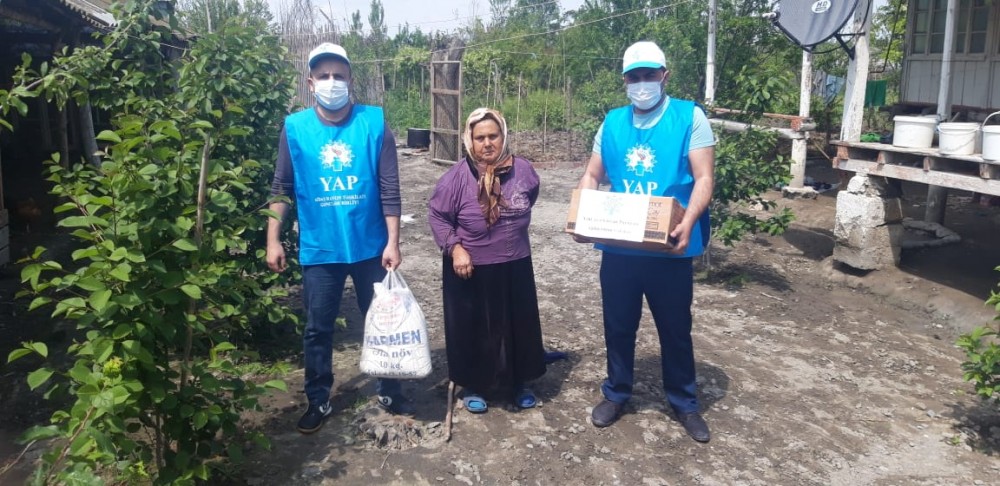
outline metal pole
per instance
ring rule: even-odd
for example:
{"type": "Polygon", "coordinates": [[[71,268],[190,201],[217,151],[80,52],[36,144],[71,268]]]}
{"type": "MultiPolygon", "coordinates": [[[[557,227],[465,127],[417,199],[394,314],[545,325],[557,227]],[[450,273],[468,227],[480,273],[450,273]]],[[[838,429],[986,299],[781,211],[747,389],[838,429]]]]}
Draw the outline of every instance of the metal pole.
{"type": "MultiPolygon", "coordinates": [[[[937,116],[939,121],[948,121],[951,116],[951,93],[952,61],[954,46],[955,17],[957,0],[947,0],[944,41],[941,64],[941,69],[937,109],[937,116]]],[[[929,186],[927,197],[924,220],[928,222],[943,224],[947,204],[948,188],[937,186],[929,186]]]]}

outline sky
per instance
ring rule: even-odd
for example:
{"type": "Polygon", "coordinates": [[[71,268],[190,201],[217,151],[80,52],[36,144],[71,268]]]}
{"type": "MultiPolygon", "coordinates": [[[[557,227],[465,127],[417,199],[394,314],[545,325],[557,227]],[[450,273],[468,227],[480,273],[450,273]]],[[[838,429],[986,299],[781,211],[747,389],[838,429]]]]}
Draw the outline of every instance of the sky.
{"type": "MultiPolygon", "coordinates": [[[[384,9],[387,32],[391,37],[396,34],[400,26],[409,22],[411,30],[418,26],[425,33],[437,30],[450,31],[469,24],[471,20],[478,16],[485,21],[491,17],[488,0],[381,0],[384,9]]],[[[347,20],[352,12],[359,11],[366,28],[371,0],[313,0],[314,4],[336,17],[339,24],[346,27],[347,20]]],[[[563,11],[577,8],[583,4],[585,0],[558,0],[563,11]]],[[[268,0],[272,11],[277,18],[278,6],[284,3],[291,3],[291,0],[268,0]]]]}

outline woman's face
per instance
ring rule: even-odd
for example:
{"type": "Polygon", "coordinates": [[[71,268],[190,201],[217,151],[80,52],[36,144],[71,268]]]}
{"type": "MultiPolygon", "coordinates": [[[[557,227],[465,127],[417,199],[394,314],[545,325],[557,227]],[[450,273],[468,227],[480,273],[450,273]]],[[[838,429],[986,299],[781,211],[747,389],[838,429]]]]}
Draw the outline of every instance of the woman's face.
{"type": "Polygon", "coordinates": [[[472,129],[472,134],[473,156],[482,163],[489,164],[495,163],[501,152],[504,142],[502,133],[497,122],[491,119],[487,118],[475,124],[472,129]]]}

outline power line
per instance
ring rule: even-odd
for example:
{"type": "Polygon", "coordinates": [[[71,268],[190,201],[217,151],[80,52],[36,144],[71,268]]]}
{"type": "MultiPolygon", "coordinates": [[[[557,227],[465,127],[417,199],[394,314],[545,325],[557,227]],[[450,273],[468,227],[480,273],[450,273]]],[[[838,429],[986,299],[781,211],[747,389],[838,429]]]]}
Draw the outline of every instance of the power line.
{"type": "MultiPolygon", "coordinates": [[[[677,0],[671,3],[655,7],[642,8],[610,15],[595,19],[540,32],[531,32],[498,39],[491,40],[465,46],[464,49],[473,49],[508,41],[553,34],[638,13],[649,13],[689,3],[693,3],[699,0],[677,0]]],[[[308,36],[319,36],[339,33],[336,31],[324,31],[320,32],[286,34],[282,33],[269,35],[266,37],[275,37],[281,39],[289,37],[308,36]]],[[[359,60],[352,60],[351,64],[369,64],[385,62],[393,62],[405,59],[400,57],[359,60]]],[[[564,57],[560,55],[529,52],[499,51],[514,54],[554,57],[564,57]]],[[[568,57],[590,59],[614,60],[621,59],[616,57],[584,56],[564,56],[568,57]]],[[[161,45],[183,50],[187,47],[174,46],[160,41],[161,45]]],[[[448,48],[431,51],[431,54],[438,52],[446,52],[448,48]]],[[[143,40],[137,37],[125,34],[137,40],[143,40]]],[[[539,6],[544,4],[537,4],[533,6],[539,6]]]]}

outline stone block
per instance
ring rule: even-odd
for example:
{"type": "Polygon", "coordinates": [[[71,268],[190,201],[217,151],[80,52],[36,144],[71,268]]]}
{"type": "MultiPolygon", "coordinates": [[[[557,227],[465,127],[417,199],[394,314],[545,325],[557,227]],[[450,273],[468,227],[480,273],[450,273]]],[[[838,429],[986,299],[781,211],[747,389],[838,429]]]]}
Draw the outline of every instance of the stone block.
{"type": "Polygon", "coordinates": [[[835,260],[855,268],[865,270],[874,270],[898,264],[900,253],[900,243],[903,235],[901,204],[898,198],[885,196],[894,192],[880,179],[875,179],[863,176],[855,176],[848,185],[848,189],[839,193],[837,199],[837,208],[834,232],[836,243],[833,256],[835,260]]]}
{"type": "Polygon", "coordinates": [[[816,199],[819,193],[812,187],[795,188],[788,186],[784,186],[782,189],[782,194],[785,199],[816,199]]]}

